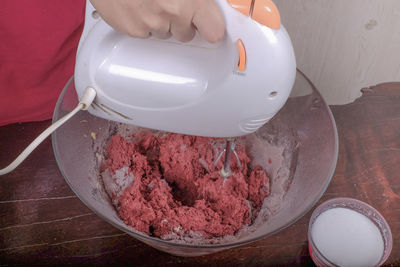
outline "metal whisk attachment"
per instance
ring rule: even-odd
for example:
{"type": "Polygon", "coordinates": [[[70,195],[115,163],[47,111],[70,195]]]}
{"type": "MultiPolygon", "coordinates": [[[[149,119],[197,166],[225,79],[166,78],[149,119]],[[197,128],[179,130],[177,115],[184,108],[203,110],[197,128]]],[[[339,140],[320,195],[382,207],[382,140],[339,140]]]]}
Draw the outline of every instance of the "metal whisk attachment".
{"type": "Polygon", "coordinates": [[[233,138],[227,138],[226,143],[226,147],[220,153],[214,163],[214,165],[218,165],[217,164],[225,152],[225,157],[223,166],[221,170],[220,169],[220,174],[224,179],[229,177],[233,174],[230,168],[230,164],[232,152],[233,152],[237,161],[239,168],[241,168],[241,164],[239,158],[235,149],[235,143],[233,138]]]}

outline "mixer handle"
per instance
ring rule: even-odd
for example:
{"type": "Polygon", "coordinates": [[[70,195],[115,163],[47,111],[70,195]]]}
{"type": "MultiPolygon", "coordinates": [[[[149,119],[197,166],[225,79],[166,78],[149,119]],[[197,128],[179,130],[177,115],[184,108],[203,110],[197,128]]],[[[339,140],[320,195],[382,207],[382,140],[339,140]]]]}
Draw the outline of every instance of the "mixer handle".
{"type": "MultiPolygon", "coordinates": [[[[256,21],[262,25],[266,26],[272,29],[280,29],[281,25],[280,13],[279,13],[278,9],[272,0],[215,0],[216,3],[220,8],[226,23],[226,33],[229,37],[232,28],[237,24],[233,23],[232,25],[231,21],[235,16],[232,14],[238,12],[256,21]]],[[[99,21],[100,17],[96,10],[89,0],[86,1],[85,23],[81,38],[79,43],[78,52],[81,44],[85,39],[90,30],[99,21]]],[[[188,44],[200,47],[212,48],[218,46],[218,44],[211,44],[198,36],[197,32],[195,38],[188,44]]],[[[174,41],[174,38],[171,38],[167,41],[174,41]]]]}

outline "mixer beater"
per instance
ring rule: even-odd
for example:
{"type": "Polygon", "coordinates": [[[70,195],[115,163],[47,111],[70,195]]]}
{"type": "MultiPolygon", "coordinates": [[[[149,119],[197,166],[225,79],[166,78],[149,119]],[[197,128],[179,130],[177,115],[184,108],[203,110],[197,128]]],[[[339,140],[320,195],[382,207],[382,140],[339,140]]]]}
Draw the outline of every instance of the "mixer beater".
{"type": "Polygon", "coordinates": [[[234,138],[226,138],[226,143],[225,147],[219,154],[216,159],[214,163],[214,166],[216,166],[223,155],[225,152],[225,157],[222,168],[221,168],[220,172],[220,176],[224,178],[224,179],[229,178],[232,174],[232,172],[230,168],[231,158],[232,153],[234,154],[238,164],[238,165],[241,170],[241,164],[239,158],[235,149],[236,146],[234,138]]]}

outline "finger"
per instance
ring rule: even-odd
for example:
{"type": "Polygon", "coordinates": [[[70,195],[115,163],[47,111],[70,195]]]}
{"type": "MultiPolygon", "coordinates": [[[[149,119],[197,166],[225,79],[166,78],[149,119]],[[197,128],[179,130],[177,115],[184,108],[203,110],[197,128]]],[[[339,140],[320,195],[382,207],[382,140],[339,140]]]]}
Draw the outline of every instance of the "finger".
{"type": "Polygon", "coordinates": [[[151,32],[151,36],[153,36],[159,39],[167,39],[171,37],[173,35],[169,32],[165,33],[153,32],[151,32]]]}
{"type": "Polygon", "coordinates": [[[116,30],[128,35],[132,37],[139,38],[147,38],[151,36],[152,35],[150,30],[148,27],[139,25],[137,24],[133,24],[129,26],[131,27],[121,27],[121,29],[116,28],[116,30]]]}
{"type": "Polygon", "coordinates": [[[169,38],[171,36],[170,29],[170,19],[165,15],[154,13],[149,13],[144,16],[143,22],[149,30],[151,32],[152,36],[163,39],[169,38]]]}
{"type": "Polygon", "coordinates": [[[224,19],[220,10],[216,3],[212,0],[203,0],[200,4],[194,15],[193,20],[194,25],[197,29],[202,38],[212,43],[217,42],[223,38],[225,30],[225,24],[224,19]]]}
{"type": "MultiPolygon", "coordinates": [[[[196,31],[194,26],[192,23],[193,16],[194,14],[193,7],[188,7],[190,6],[185,7],[185,6],[181,8],[186,11],[182,13],[178,16],[173,16],[171,19],[171,24],[170,31],[175,38],[179,41],[183,42],[187,42],[193,39],[195,35],[196,31]]],[[[191,3],[185,3],[183,5],[187,5],[191,3]]],[[[188,2],[190,1],[184,0],[188,2]]]]}
{"type": "Polygon", "coordinates": [[[151,34],[157,38],[162,39],[167,39],[171,37],[170,26],[171,25],[169,20],[167,18],[163,18],[162,21],[160,21],[157,23],[152,22],[150,25],[151,34]]]}
{"type": "Polygon", "coordinates": [[[188,42],[192,40],[194,38],[196,31],[191,22],[191,20],[183,22],[184,21],[175,21],[171,23],[171,28],[170,30],[172,34],[175,38],[176,39],[181,42],[188,42]]]}
{"type": "Polygon", "coordinates": [[[137,8],[131,5],[127,5],[121,6],[121,3],[117,1],[99,0],[91,0],[96,9],[99,13],[106,23],[113,27],[116,31],[135,37],[144,38],[149,37],[150,32],[147,26],[142,22],[138,16],[131,16],[137,8]]]}
{"type": "MultiPolygon", "coordinates": [[[[136,20],[130,19],[132,18],[125,17],[125,19],[121,19],[118,23],[113,23],[112,26],[115,30],[121,33],[123,33],[132,37],[139,38],[147,38],[151,35],[149,27],[145,25],[142,21],[136,20]]],[[[105,18],[104,20],[108,23],[108,22],[105,18]]]]}

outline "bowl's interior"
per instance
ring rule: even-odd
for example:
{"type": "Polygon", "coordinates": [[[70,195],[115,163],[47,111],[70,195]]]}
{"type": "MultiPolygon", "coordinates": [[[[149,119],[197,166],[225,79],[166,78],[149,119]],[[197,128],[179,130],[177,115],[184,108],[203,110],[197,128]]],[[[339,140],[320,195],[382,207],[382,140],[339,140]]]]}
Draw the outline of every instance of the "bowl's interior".
{"type": "MultiPolygon", "coordinates": [[[[106,140],[115,130],[115,123],[93,116],[86,112],[80,112],[67,123],[53,134],[53,146],[58,165],[67,182],[73,190],[84,203],[102,218],[139,239],[159,249],[178,255],[196,255],[205,254],[256,240],[274,233],[288,226],[303,216],[319,199],[327,187],[333,174],[336,163],[338,151],[337,135],[335,123],[329,108],[311,83],[306,79],[302,73],[298,72],[292,95],[282,110],[268,123],[257,131],[256,135],[266,139],[271,143],[283,145],[285,149],[283,155],[287,161],[291,185],[281,203],[280,209],[268,218],[267,223],[263,223],[244,235],[229,242],[223,242],[219,244],[185,244],[162,240],[142,234],[127,226],[120,220],[105,191],[98,173],[99,157],[102,149],[100,140],[106,140]]],[[[71,110],[78,103],[72,77],[61,94],[55,110],[53,120],[57,120],[71,110]]]]}

